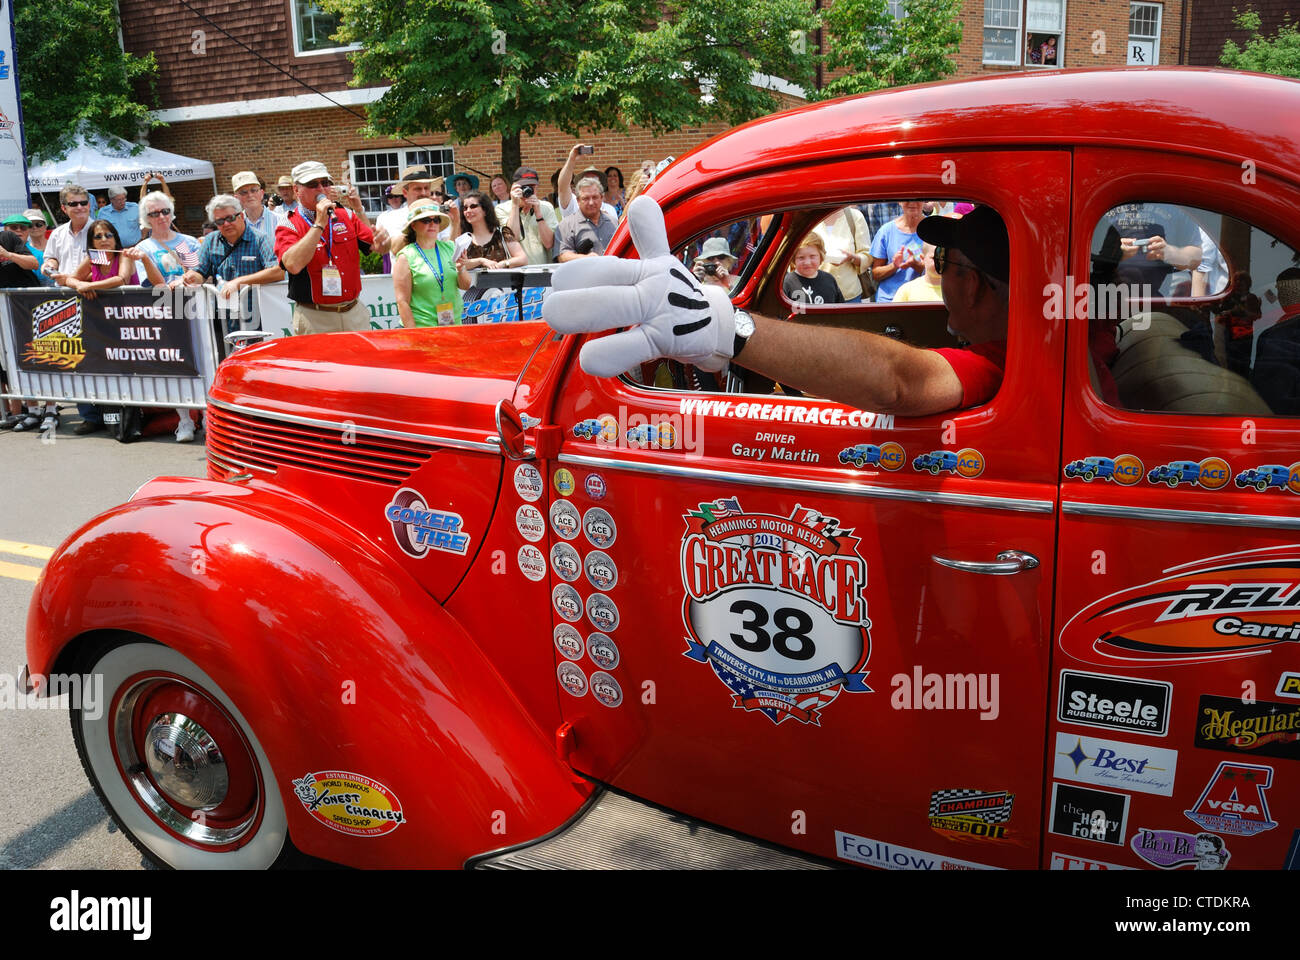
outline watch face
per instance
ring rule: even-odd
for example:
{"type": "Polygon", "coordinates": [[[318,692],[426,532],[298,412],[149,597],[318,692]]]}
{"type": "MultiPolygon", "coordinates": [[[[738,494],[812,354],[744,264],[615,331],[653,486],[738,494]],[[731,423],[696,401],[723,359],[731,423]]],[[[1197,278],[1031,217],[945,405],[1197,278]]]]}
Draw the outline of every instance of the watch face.
{"type": "Polygon", "coordinates": [[[736,334],[745,337],[751,336],[755,328],[754,322],[751,316],[746,312],[742,310],[734,310],[734,329],[736,334]]]}

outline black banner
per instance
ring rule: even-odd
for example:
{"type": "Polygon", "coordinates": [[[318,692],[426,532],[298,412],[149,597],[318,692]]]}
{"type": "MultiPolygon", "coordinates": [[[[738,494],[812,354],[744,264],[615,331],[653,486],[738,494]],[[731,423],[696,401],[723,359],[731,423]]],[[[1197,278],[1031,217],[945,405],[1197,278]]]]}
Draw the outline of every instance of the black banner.
{"type": "Polygon", "coordinates": [[[1196,747],[1244,755],[1265,756],[1300,760],[1300,705],[1265,701],[1244,702],[1239,698],[1204,695],[1200,698],[1195,740],[1196,747]]]}
{"type": "Polygon", "coordinates": [[[172,291],[154,290],[105,291],[89,301],[69,291],[15,289],[6,291],[10,304],[10,316],[19,369],[34,373],[67,373],[105,375],[198,377],[195,352],[185,310],[176,308],[184,301],[172,291]]]}

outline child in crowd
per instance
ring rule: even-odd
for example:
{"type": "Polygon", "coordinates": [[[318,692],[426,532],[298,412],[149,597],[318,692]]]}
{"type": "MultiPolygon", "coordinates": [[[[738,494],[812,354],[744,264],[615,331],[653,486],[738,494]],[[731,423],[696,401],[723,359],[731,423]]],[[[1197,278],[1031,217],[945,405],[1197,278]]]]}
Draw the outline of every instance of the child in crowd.
{"type": "Polygon", "coordinates": [[[835,280],[830,274],[820,269],[826,257],[824,242],[818,234],[811,232],[794,252],[794,270],[786,275],[783,284],[784,293],[792,302],[811,304],[838,303],[843,302],[843,297],[835,280]]]}
{"type": "Polygon", "coordinates": [[[941,282],[940,275],[936,272],[934,259],[935,245],[925,243],[922,249],[922,260],[925,270],[922,276],[906,282],[896,292],[893,302],[929,302],[942,301],[941,282]]]}

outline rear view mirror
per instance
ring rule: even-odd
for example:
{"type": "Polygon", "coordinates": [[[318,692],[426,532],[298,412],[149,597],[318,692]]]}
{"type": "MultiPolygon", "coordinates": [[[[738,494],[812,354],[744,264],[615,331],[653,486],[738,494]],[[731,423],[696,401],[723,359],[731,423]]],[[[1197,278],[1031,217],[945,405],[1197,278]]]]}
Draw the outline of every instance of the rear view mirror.
{"type": "Polygon", "coordinates": [[[510,400],[504,399],[498,403],[495,414],[497,433],[496,439],[503,453],[508,459],[517,460],[533,459],[536,451],[525,444],[524,428],[520,414],[510,400]]]}

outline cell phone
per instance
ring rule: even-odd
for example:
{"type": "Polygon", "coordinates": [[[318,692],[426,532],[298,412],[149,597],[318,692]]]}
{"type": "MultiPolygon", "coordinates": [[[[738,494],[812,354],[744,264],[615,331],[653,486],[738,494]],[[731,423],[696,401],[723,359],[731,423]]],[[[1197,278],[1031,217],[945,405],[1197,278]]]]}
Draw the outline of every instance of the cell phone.
{"type": "Polygon", "coordinates": [[[585,155],[590,155],[594,153],[594,146],[590,145],[583,145],[579,147],[578,153],[585,155]]]}

